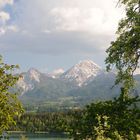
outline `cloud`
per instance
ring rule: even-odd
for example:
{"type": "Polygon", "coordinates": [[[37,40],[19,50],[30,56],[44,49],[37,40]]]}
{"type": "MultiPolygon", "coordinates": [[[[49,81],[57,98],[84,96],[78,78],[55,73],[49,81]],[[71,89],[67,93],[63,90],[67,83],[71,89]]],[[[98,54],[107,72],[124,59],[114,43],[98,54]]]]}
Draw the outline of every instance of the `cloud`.
{"type": "Polygon", "coordinates": [[[2,11],[0,13],[0,23],[5,24],[10,18],[10,17],[9,13],[2,11]]]}
{"type": "Polygon", "coordinates": [[[95,34],[112,34],[116,28],[117,24],[116,25],[116,20],[114,20],[114,18],[111,19],[110,17],[113,17],[113,16],[114,13],[108,17],[107,17],[105,12],[102,9],[98,8],[81,9],[77,8],[55,8],[51,10],[50,13],[54,18],[54,22],[56,27],[55,28],[56,30],[65,31],[84,31],[95,34]]]}
{"type": "MultiPolygon", "coordinates": [[[[107,0],[105,3],[101,0],[33,0],[27,1],[23,0],[19,0],[14,3],[14,19],[9,13],[9,18],[11,18],[13,24],[1,29],[1,32],[5,35],[0,37],[0,45],[2,50],[14,52],[28,52],[36,54],[44,54],[53,56],[60,55],[72,54],[84,56],[100,54],[103,52],[105,55],[105,50],[109,45],[110,41],[114,38],[114,34],[116,30],[119,19],[122,17],[122,10],[116,8],[116,2],[113,0],[107,0]]],[[[9,19],[7,18],[5,22],[9,19]]]]}
{"type": "Polygon", "coordinates": [[[0,7],[3,7],[7,5],[8,4],[12,5],[13,4],[13,0],[0,0],[0,7]]]}
{"type": "Polygon", "coordinates": [[[4,28],[0,28],[0,35],[6,34],[4,33],[6,32],[4,28]]]}
{"type": "Polygon", "coordinates": [[[7,28],[8,31],[18,32],[19,30],[17,26],[15,25],[11,25],[7,26],[7,28]]]}
{"type": "Polygon", "coordinates": [[[37,33],[33,35],[28,33],[23,33],[15,32],[7,33],[3,36],[0,38],[0,42],[1,50],[8,52],[27,52],[35,54],[41,54],[49,56],[53,56],[70,55],[74,54],[76,55],[89,56],[99,54],[105,51],[106,47],[109,46],[110,41],[112,37],[111,36],[97,35],[88,35],[87,37],[87,32],[80,32],[75,31],[71,32],[55,32],[50,34],[42,33],[37,33]]]}
{"type": "Polygon", "coordinates": [[[21,0],[16,3],[16,7],[18,18],[16,22],[19,26],[21,28],[24,30],[28,30],[32,32],[37,31],[59,31],[87,31],[91,33],[110,34],[114,34],[115,31],[117,27],[119,19],[123,16],[122,11],[118,8],[115,7],[117,3],[115,0],[107,0],[107,2],[103,2],[102,0],[55,0],[31,0],[29,1],[21,0]]]}
{"type": "Polygon", "coordinates": [[[15,26],[11,25],[10,25],[7,23],[10,19],[10,14],[9,13],[4,11],[5,6],[8,4],[13,5],[13,2],[15,1],[11,0],[0,0],[0,35],[4,35],[7,31],[15,31],[13,27],[15,26]]]}

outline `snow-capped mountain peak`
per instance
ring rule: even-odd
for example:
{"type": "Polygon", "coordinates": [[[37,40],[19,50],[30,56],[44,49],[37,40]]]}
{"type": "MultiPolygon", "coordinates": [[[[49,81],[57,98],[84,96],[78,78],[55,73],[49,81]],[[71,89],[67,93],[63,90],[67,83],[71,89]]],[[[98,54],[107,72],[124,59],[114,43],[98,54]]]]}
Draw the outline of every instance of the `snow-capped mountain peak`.
{"type": "Polygon", "coordinates": [[[101,72],[101,68],[96,64],[93,61],[89,60],[83,60],[85,61],[80,61],[79,63],[75,65],[67,71],[61,76],[62,78],[67,79],[70,81],[74,81],[76,82],[78,86],[82,86],[82,85],[86,84],[86,83],[90,78],[90,80],[94,78],[96,76],[101,72]]]}
{"type": "Polygon", "coordinates": [[[102,68],[99,66],[91,60],[82,60],[84,61],[80,61],[77,65],[82,66],[90,66],[88,67],[92,66],[90,67],[94,66],[96,68],[100,68],[98,69],[102,68]]]}
{"type": "Polygon", "coordinates": [[[33,68],[31,68],[31,70],[30,68],[28,72],[27,72],[29,77],[31,80],[35,80],[36,82],[40,82],[40,72],[37,70],[33,68]]]}

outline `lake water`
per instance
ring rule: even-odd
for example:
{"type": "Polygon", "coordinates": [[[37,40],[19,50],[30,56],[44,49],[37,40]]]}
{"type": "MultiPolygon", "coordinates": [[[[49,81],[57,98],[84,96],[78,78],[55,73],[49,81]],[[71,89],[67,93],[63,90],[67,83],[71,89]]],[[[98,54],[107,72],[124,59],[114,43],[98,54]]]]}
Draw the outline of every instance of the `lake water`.
{"type": "Polygon", "coordinates": [[[51,134],[53,135],[47,134],[12,134],[9,139],[10,140],[20,140],[21,136],[22,135],[27,136],[28,140],[72,140],[66,137],[68,136],[64,135],[55,135],[51,134]]]}
{"type": "MultiPolygon", "coordinates": [[[[37,137],[39,138],[35,138],[31,137],[33,138],[28,138],[28,140],[71,140],[67,138],[55,138],[57,137],[53,138],[41,138],[37,137]]],[[[10,140],[21,140],[18,138],[10,138],[10,140]]]]}

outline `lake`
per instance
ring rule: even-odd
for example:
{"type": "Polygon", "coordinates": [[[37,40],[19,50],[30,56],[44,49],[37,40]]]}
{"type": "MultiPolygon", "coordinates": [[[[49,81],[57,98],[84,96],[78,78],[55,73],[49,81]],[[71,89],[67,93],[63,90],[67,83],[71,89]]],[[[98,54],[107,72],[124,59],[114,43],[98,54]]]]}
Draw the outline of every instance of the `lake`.
{"type": "Polygon", "coordinates": [[[60,135],[56,134],[27,134],[29,133],[25,134],[26,133],[22,134],[16,133],[11,135],[9,140],[20,140],[21,136],[22,135],[27,136],[28,140],[72,140],[70,139],[65,135],[62,135],[58,134],[60,135]]]}
{"type": "MultiPolygon", "coordinates": [[[[28,138],[28,140],[71,140],[67,138],[55,138],[57,137],[53,138],[38,138],[40,137],[36,138],[32,137],[33,138],[28,138]]],[[[8,140],[19,140],[19,138],[11,138],[8,140]]]]}

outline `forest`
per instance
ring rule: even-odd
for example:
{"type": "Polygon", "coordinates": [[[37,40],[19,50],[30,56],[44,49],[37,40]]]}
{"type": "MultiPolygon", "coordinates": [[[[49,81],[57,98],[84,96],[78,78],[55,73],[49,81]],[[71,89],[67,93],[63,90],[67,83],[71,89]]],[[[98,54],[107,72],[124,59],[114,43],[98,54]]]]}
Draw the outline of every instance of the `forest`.
{"type": "Polygon", "coordinates": [[[10,131],[23,131],[32,133],[39,132],[57,133],[61,133],[66,132],[66,127],[68,123],[72,123],[73,115],[73,114],[77,113],[81,113],[80,109],[79,111],[60,112],[40,113],[26,113],[20,117],[16,118],[15,120],[17,124],[15,125],[17,126],[11,126],[9,130],[10,131]]]}

